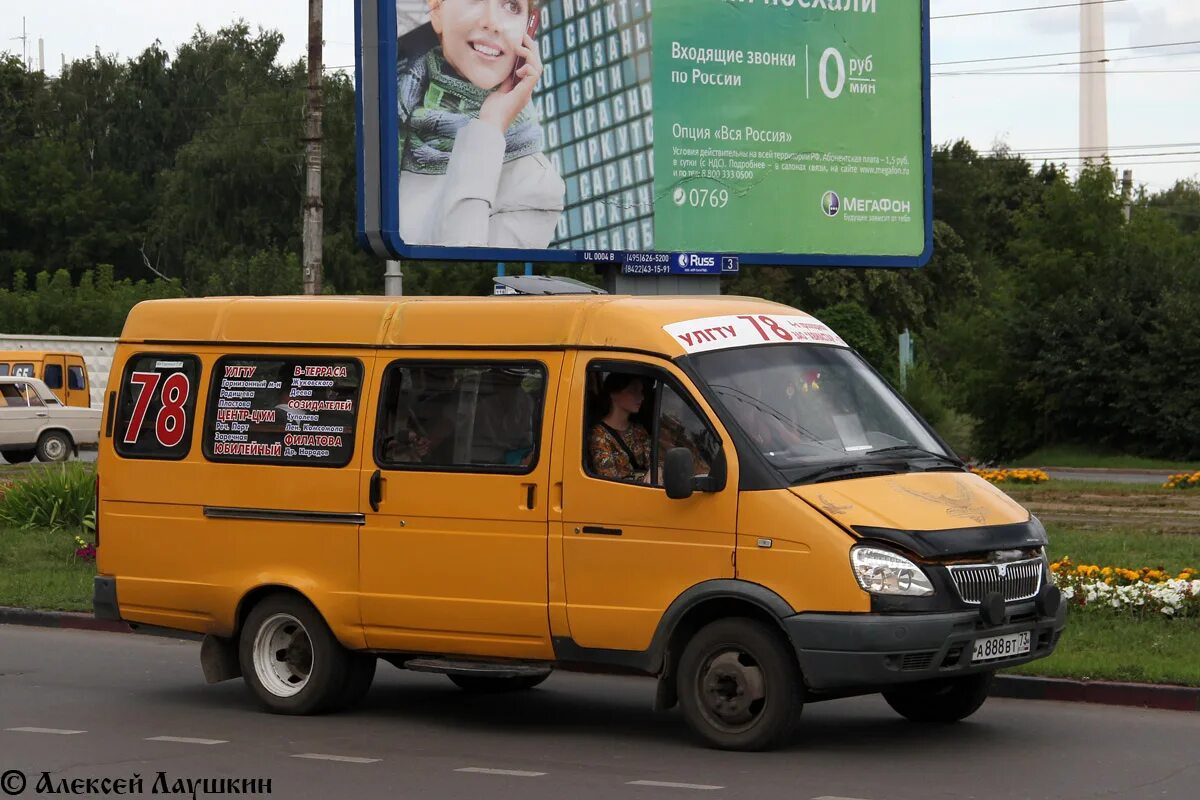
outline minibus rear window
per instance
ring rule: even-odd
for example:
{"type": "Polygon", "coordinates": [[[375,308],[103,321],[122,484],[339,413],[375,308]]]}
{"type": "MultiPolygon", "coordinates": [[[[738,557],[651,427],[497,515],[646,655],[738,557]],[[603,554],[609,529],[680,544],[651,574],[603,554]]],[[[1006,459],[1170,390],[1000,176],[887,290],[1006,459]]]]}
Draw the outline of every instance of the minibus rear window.
{"type": "Polygon", "coordinates": [[[198,358],[191,355],[169,354],[138,354],[128,361],[123,375],[118,403],[115,447],[118,454],[127,458],[179,460],[187,456],[191,446],[197,394],[201,369],[198,358]]]}
{"type": "Polygon", "coordinates": [[[349,464],[354,452],[362,369],[360,361],[338,357],[237,357],[221,358],[214,369],[205,417],[204,454],[210,461],[338,468],[349,464]]]}

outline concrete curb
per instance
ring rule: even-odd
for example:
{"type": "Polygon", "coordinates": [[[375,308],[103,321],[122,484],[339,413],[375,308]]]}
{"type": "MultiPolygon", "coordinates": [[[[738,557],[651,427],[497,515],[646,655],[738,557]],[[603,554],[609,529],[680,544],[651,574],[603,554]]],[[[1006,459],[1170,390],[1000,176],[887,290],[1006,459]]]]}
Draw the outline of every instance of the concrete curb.
{"type": "Polygon", "coordinates": [[[132,632],[130,626],[124,622],[112,620],[99,620],[90,614],[77,612],[46,611],[0,606],[0,624],[32,626],[65,629],[128,633],[132,632]]]}
{"type": "MultiPolygon", "coordinates": [[[[1015,699],[1077,702],[1183,711],[1200,712],[1200,688],[1149,684],[1106,682],[1009,675],[997,675],[989,696],[1015,699]]],[[[87,613],[45,611],[0,606],[0,625],[16,625],[122,633],[135,632],[127,623],[110,620],[99,620],[87,613]]],[[[183,633],[170,633],[156,629],[146,629],[144,633],[174,636],[183,639],[200,639],[198,635],[183,633]]]]}
{"type": "Polygon", "coordinates": [[[1200,712],[1200,688],[1163,685],[1094,681],[1079,681],[1067,679],[1008,675],[998,675],[989,694],[995,697],[1035,700],[1048,700],[1150,708],[1169,710],[1200,712]]]}

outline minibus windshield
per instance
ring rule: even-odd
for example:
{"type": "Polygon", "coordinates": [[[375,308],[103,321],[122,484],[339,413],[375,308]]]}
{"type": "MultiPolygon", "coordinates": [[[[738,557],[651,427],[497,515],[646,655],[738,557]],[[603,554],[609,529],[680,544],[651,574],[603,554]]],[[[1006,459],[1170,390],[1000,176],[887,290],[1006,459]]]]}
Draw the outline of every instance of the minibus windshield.
{"type": "Polygon", "coordinates": [[[756,449],[794,481],[827,480],[864,474],[903,471],[919,462],[927,468],[961,468],[961,462],[944,448],[881,378],[850,350],[837,347],[802,344],[785,344],[716,351],[692,356],[694,367],[756,449]]]}

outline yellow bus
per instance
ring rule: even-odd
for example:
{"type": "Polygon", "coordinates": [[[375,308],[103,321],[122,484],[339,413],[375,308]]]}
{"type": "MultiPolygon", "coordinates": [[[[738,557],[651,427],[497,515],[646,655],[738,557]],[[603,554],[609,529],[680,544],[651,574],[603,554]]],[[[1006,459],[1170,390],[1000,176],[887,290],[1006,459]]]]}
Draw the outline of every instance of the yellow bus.
{"type": "Polygon", "coordinates": [[[13,350],[0,352],[0,377],[30,377],[42,380],[63,404],[71,407],[90,408],[90,384],[88,372],[83,356],[77,353],[13,350]]]}
{"type": "Polygon", "coordinates": [[[804,703],[879,691],[907,719],[953,723],[980,708],[995,670],[1050,655],[1065,625],[1065,608],[1047,570],[1045,530],[1029,512],[968,470],[929,426],[833,330],[794,308],[748,298],[559,296],[438,299],[352,298],[186,299],[148,302],[133,308],[120,338],[107,391],[98,470],[98,566],[94,602],[98,617],[204,634],[201,662],[209,682],[241,676],[263,707],[275,713],[304,714],[348,708],[368,693],[380,657],[399,668],[443,673],[467,691],[527,690],[558,668],[654,675],[660,709],[679,705],[688,724],[710,746],[742,750],[770,748],[787,736],[804,703]]]}

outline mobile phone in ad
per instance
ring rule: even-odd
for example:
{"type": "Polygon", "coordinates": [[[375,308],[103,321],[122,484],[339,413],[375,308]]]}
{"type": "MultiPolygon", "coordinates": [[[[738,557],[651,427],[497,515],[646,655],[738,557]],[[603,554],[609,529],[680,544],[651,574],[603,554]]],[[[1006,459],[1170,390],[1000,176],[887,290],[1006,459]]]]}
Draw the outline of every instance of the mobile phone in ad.
{"type": "MultiPolygon", "coordinates": [[[[535,38],[540,25],[541,13],[539,6],[533,5],[528,19],[526,31],[531,38],[535,38]]],[[[525,59],[517,57],[512,75],[513,84],[519,81],[517,73],[525,64],[525,59]]]]}

